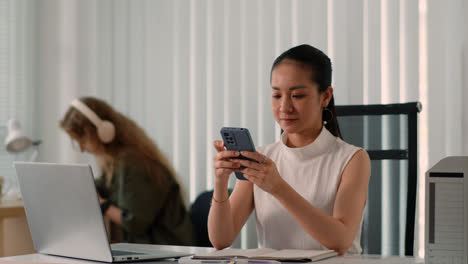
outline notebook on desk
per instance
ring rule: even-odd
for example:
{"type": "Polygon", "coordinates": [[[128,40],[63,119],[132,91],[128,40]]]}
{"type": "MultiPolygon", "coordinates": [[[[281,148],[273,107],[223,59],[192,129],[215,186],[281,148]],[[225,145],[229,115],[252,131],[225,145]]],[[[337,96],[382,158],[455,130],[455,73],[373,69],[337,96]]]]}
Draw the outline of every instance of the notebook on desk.
{"type": "Polygon", "coordinates": [[[250,249],[235,249],[229,248],[227,249],[220,250],[203,255],[197,255],[193,256],[193,259],[229,259],[236,258],[259,259],[271,260],[286,261],[317,261],[323,259],[332,257],[337,255],[337,252],[330,250],[311,250],[289,249],[278,250],[266,248],[250,249]]]}
{"type": "Polygon", "coordinates": [[[60,164],[14,162],[20,189],[23,199],[28,224],[35,248],[39,253],[83,259],[110,262],[135,261],[154,259],[174,258],[193,254],[188,253],[163,250],[137,248],[131,244],[109,245],[106,231],[95,187],[91,166],[79,164],[74,165],[60,164]]]}

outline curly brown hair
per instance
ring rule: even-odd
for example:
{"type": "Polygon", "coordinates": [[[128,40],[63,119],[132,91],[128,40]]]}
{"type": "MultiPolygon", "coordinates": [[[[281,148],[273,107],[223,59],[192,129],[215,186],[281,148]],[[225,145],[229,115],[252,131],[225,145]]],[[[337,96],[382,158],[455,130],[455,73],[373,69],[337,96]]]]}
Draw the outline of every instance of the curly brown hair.
{"type": "Polygon", "coordinates": [[[110,185],[113,169],[117,167],[122,158],[131,154],[134,159],[143,163],[147,176],[151,179],[153,183],[160,185],[165,183],[165,179],[157,172],[164,168],[175,178],[175,172],[168,160],[142,128],[141,128],[133,121],[119,112],[102,100],[92,97],[83,97],[78,99],[86,105],[102,119],[112,122],[115,127],[115,137],[110,143],[104,143],[99,140],[96,127],[93,123],[78,110],[70,106],[64,117],[59,123],[60,127],[66,131],[72,138],[89,140],[94,144],[98,144],[99,148],[103,149],[106,157],[110,157],[111,166],[107,166],[108,160],[105,163],[103,157],[97,157],[98,163],[106,177],[106,182],[110,185]]]}

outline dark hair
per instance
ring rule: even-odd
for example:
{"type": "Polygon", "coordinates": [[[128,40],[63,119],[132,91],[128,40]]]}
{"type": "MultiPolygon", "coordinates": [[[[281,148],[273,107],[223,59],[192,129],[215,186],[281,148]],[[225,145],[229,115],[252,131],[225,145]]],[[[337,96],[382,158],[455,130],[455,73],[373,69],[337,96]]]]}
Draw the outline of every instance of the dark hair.
{"type": "MultiPolygon", "coordinates": [[[[311,80],[319,85],[319,93],[323,92],[331,85],[332,77],[332,70],[330,58],[320,50],[310,45],[303,44],[292,48],[284,52],[274,60],[271,70],[270,75],[276,66],[286,59],[298,62],[311,69],[311,80]]],[[[322,116],[322,120],[326,120],[328,122],[325,126],[334,136],[342,138],[337,119],[336,114],[334,99],[333,95],[327,107],[330,111],[323,111],[322,116]],[[325,117],[331,115],[331,117],[325,117]]]]}

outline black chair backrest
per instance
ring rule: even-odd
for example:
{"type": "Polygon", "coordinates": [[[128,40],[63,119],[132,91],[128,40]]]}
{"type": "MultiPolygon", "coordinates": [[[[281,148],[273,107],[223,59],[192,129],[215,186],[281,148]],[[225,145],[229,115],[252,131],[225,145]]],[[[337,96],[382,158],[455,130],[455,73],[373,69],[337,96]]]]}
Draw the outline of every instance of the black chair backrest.
{"type": "Polygon", "coordinates": [[[198,196],[194,202],[191,207],[190,213],[190,217],[194,228],[194,232],[196,237],[196,246],[207,247],[212,247],[211,241],[209,241],[207,225],[209,211],[210,209],[210,204],[212,199],[213,191],[205,191],[198,196]]]}
{"type": "Polygon", "coordinates": [[[343,138],[347,142],[366,149],[372,162],[372,173],[369,185],[368,199],[364,219],[361,242],[363,246],[363,253],[370,254],[382,254],[383,246],[399,244],[388,251],[393,255],[401,255],[401,247],[399,242],[398,235],[392,233],[401,233],[399,220],[401,211],[405,212],[404,255],[413,256],[415,215],[416,203],[417,181],[417,115],[421,110],[421,105],[418,101],[410,103],[379,105],[344,105],[336,106],[336,111],[340,128],[343,138]],[[391,241],[382,245],[381,235],[385,228],[386,233],[390,232],[391,241]],[[400,193],[406,200],[406,205],[393,208],[401,200],[400,193]],[[382,189],[391,190],[389,197],[382,197],[382,189]],[[382,207],[382,202],[387,203],[394,205],[389,208],[382,207]],[[390,223],[390,227],[382,226],[382,222],[390,223]],[[383,210],[388,210],[392,213],[383,214],[383,210]],[[381,186],[389,182],[391,186],[381,186]],[[406,190],[402,190],[401,186],[406,186],[406,190]]]}

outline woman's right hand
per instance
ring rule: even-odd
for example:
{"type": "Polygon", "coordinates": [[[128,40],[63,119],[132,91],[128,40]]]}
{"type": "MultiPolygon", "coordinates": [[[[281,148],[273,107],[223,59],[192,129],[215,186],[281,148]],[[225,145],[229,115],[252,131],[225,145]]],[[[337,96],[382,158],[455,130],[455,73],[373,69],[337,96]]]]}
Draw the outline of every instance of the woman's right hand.
{"type": "Polygon", "coordinates": [[[237,151],[225,150],[223,141],[215,140],[213,144],[217,152],[214,158],[213,163],[214,168],[215,172],[216,180],[219,181],[227,182],[231,173],[239,169],[240,167],[240,163],[238,159],[235,158],[241,154],[237,151]]]}

